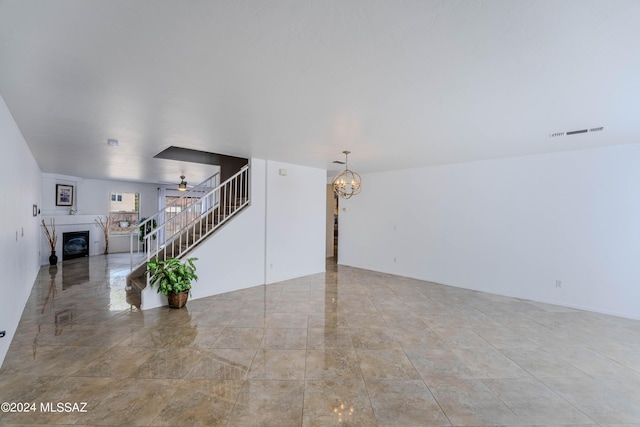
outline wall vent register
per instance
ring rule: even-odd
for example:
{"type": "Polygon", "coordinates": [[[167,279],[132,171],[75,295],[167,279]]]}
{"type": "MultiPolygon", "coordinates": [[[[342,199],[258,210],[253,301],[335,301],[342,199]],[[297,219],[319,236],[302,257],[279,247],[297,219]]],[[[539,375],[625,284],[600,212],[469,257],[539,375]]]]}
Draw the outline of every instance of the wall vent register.
{"type": "Polygon", "coordinates": [[[585,129],[573,130],[574,131],[558,132],[549,134],[549,137],[552,138],[560,137],[564,136],[568,136],[587,133],[603,131],[604,127],[602,125],[601,127],[597,127],[585,129]]]}

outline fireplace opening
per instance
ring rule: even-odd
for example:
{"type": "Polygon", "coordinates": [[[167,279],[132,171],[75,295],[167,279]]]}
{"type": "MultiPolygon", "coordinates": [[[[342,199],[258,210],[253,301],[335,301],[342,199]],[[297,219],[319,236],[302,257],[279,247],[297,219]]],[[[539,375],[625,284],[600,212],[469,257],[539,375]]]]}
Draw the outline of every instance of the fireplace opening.
{"type": "Polygon", "coordinates": [[[71,259],[89,256],[89,231],[70,232],[63,233],[63,260],[69,260],[71,259]]]}

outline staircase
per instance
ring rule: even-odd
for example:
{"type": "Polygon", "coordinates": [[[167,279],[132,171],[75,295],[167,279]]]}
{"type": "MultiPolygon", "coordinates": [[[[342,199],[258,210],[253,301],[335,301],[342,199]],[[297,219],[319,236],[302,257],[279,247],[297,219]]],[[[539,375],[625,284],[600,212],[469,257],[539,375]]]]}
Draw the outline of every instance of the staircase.
{"type": "Polygon", "coordinates": [[[148,277],[145,273],[147,261],[157,258],[162,260],[174,257],[182,258],[210,236],[218,229],[240,212],[244,208],[250,204],[250,168],[247,164],[237,173],[222,183],[216,186],[220,174],[215,174],[163,209],[140,223],[137,231],[132,234],[130,247],[132,264],[131,271],[127,277],[127,284],[141,290],[148,286],[148,277]],[[143,263],[133,266],[134,249],[145,251],[147,255],[143,263]],[[138,242],[135,246],[134,239],[138,242]]]}

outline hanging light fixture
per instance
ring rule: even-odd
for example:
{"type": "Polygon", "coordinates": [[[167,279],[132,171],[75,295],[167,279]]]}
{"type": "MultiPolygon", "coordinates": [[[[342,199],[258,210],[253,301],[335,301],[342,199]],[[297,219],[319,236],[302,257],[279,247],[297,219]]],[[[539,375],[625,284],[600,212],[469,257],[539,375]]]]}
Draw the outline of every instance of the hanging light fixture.
{"type": "MultiPolygon", "coordinates": [[[[351,151],[342,151],[345,155],[345,170],[339,174],[335,176],[332,182],[333,189],[335,194],[344,199],[348,199],[357,194],[361,191],[361,179],[359,174],[348,169],[348,155],[351,151]]],[[[342,164],[344,162],[333,162],[342,164]]]]}
{"type": "Polygon", "coordinates": [[[183,179],[185,179],[185,176],[183,175],[180,176],[181,180],[181,181],[178,186],[178,190],[181,191],[186,191],[187,189],[187,182],[183,179]]]}

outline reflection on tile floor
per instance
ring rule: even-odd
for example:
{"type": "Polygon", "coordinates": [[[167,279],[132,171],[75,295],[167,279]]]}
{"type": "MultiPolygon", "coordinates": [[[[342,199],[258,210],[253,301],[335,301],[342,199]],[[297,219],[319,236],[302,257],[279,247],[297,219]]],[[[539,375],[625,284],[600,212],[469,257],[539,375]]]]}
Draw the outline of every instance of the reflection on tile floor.
{"type": "Polygon", "coordinates": [[[36,403],[35,413],[0,413],[0,424],[112,425],[293,426],[472,426],[578,425],[623,426],[640,425],[640,321],[636,321],[449,287],[327,263],[327,273],[190,301],[185,309],[138,310],[139,295],[127,293],[124,285],[130,259],[124,255],[106,255],[63,262],[57,269],[42,267],[0,373],[0,402],[36,403]],[[86,412],[42,411],[40,404],[87,402],[86,412]]]}

